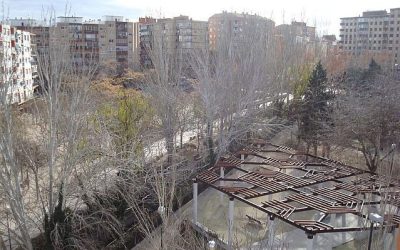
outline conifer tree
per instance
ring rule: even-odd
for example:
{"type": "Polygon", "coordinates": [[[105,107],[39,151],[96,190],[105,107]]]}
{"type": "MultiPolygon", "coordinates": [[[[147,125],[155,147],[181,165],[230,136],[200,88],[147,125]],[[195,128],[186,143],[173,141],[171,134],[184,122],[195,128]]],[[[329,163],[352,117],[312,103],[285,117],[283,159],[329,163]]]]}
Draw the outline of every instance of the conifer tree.
{"type": "Polygon", "coordinates": [[[301,104],[300,113],[299,133],[300,139],[304,140],[307,144],[307,153],[312,145],[314,149],[314,154],[317,154],[317,147],[319,142],[327,131],[325,127],[330,126],[330,112],[329,102],[332,98],[327,85],[327,78],[326,71],[320,62],[318,62],[311,75],[301,104]]]}

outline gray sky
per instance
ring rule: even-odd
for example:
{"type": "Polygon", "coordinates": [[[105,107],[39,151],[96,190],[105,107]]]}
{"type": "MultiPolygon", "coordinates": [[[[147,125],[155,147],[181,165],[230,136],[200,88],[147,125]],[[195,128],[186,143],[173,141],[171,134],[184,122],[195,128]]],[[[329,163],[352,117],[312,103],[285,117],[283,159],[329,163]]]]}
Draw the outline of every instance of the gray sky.
{"type": "Polygon", "coordinates": [[[278,24],[285,22],[289,22],[294,19],[300,21],[305,21],[310,25],[316,25],[319,33],[322,34],[333,33],[338,34],[339,28],[340,17],[357,16],[366,10],[380,10],[400,7],[400,1],[396,0],[332,0],[328,1],[320,0],[195,0],[197,1],[187,0],[71,0],[67,1],[63,0],[44,1],[38,0],[4,0],[5,10],[5,16],[9,13],[9,18],[20,17],[27,17],[40,18],[43,9],[53,6],[56,11],[56,15],[64,15],[66,3],[70,6],[70,14],[87,18],[100,18],[104,15],[121,15],[134,20],[141,16],[168,17],[176,16],[181,14],[186,15],[198,20],[206,20],[213,14],[218,13],[224,10],[230,11],[254,13],[273,19],[278,24]]]}

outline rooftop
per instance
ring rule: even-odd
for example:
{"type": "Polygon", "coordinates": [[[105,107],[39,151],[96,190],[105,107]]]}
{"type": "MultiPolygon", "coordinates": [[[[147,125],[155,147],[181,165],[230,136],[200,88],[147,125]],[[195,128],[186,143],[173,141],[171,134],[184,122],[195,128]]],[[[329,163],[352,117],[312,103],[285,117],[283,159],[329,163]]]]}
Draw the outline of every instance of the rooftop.
{"type": "Polygon", "coordinates": [[[334,160],[297,152],[289,147],[276,145],[260,140],[254,140],[246,147],[234,154],[221,157],[213,167],[203,171],[195,179],[267,215],[271,218],[276,218],[294,227],[303,231],[308,235],[314,235],[323,233],[353,232],[366,230],[364,222],[367,221],[368,211],[379,210],[384,219],[382,227],[398,227],[400,222],[400,216],[394,213],[400,206],[400,181],[392,178],[356,168],[334,160]],[[350,223],[338,226],[323,220],[333,215],[341,215],[363,223],[350,223]],[[230,170],[236,172],[228,177],[219,176],[220,168],[230,170]],[[298,215],[306,212],[314,215],[301,220],[298,215]]]}

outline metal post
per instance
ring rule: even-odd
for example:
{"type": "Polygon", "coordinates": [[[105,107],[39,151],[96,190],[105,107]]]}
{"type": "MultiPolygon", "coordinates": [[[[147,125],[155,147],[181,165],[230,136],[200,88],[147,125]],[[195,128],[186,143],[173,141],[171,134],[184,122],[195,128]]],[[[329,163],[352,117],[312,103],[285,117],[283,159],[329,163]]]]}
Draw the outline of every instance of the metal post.
{"type": "Polygon", "coordinates": [[[268,245],[268,249],[273,249],[274,243],[275,236],[274,238],[275,232],[275,221],[273,216],[270,216],[269,219],[270,219],[269,222],[269,226],[268,231],[269,229],[268,245]]]}
{"type": "Polygon", "coordinates": [[[198,220],[198,186],[197,179],[195,179],[193,183],[193,223],[196,224],[197,224],[198,220]]]}
{"type": "MultiPolygon", "coordinates": [[[[342,214],[341,217],[342,221],[341,223],[342,227],[345,227],[346,225],[346,214],[342,214]]],[[[342,232],[341,235],[342,239],[342,243],[345,243],[346,239],[346,232],[342,232]]]]}
{"type": "MultiPolygon", "coordinates": [[[[330,237],[330,248],[328,249],[333,249],[335,247],[334,242],[335,244],[334,236],[335,238],[335,234],[333,233],[329,234],[328,235],[328,240],[330,237]]],[[[330,225],[333,227],[337,226],[336,225],[336,214],[330,214],[330,225]]]]}
{"type": "Polygon", "coordinates": [[[372,221],[371,220],[370,232],[368,244],[368,250],[371,250],[372,239],[373,229],[373,225],[374,225],[372,221]]]}
{"type": "Polygon", "coordinates": [[[233,226],[234,220],[233,222],[234,216],[234,198],[232,197],[231,196],[229,200],[228,215],[228,249],[231,250],[233,249],[233,226]]]}
{"type": "Polygon", "coordinates": [[[316,236],[312,235],[307,235],[307,242],[306,242],[307,244],[306,249],[309,250],[314,250],[314,237],[316,236]]]}
{"type": "Polygon", "coordinates": [[[163,249],[163,224],[161,224],[161,240],[160,244],[161,246],[161,250],[163,249]]]}
{"type": "Polygon", "coordinates": [[[8,208],[6,212],[7,226],[8,234],[8,238],[10,249],[10,250],[12,249],[11,236],[10,232],[9,217],[9,212],[8,208]]]}
{"type": "MultiPolygon", "coordinates": [[[[223,179],[224,177],[224,168],[222,167],[220,167],[220,178],[223,179]]],[[[220,192],[220,199],[221,203],[223,202],[224,194],[223,192],[220,192]]],[[[221,186],[224,186],[224,181],[221,181],[221,186]]]]}
{"type": "Polygon", "coordinates": [[[400,231],[398,227],[396,227],[393,231],[393,235],[392,250],[396,250],[400,248],[400,234],[399,236],[400,231]]]}

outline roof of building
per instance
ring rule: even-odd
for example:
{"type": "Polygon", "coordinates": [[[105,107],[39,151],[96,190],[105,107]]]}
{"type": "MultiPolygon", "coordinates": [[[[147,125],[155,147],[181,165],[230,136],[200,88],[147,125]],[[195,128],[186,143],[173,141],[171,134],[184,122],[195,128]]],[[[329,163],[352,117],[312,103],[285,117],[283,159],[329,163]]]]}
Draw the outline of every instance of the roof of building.
{"type": "Polygon", "coordinates": [[[383,204],[395,208],[385,210],[383,227],[397,227],[400,223],[400,216],[391,212],[400,207],[400,181],[391,177],[377,174],[350,166],[338,161],[330,159],[297,152],[289,147],[276,145],[260,140],[253,140],[244,148],[234,154],[230,154],[220,158],[214,166],[197,175],[196,180],[267,214],[272,218],[277,218],[295,227],[305,231],[307,235],[312,235],[324,233],[362,231],[366,228],[361,225],[344,225],[338,226],[323,222],[323,219],[332,214],[336,214],[358,216],[360,220],[366,220],[369,209],[383,204]],[[306,211],[321,215],[319,219],[299,220],[295,214],[306,211]],[[220,177],[219,168],[232,169],[235,173],[227,177],[220,177]],[[239,159],[240,155],[247,156],[244,160],[239,159]],[[282,197],[273,199],[273,197],[282,197]]]}

